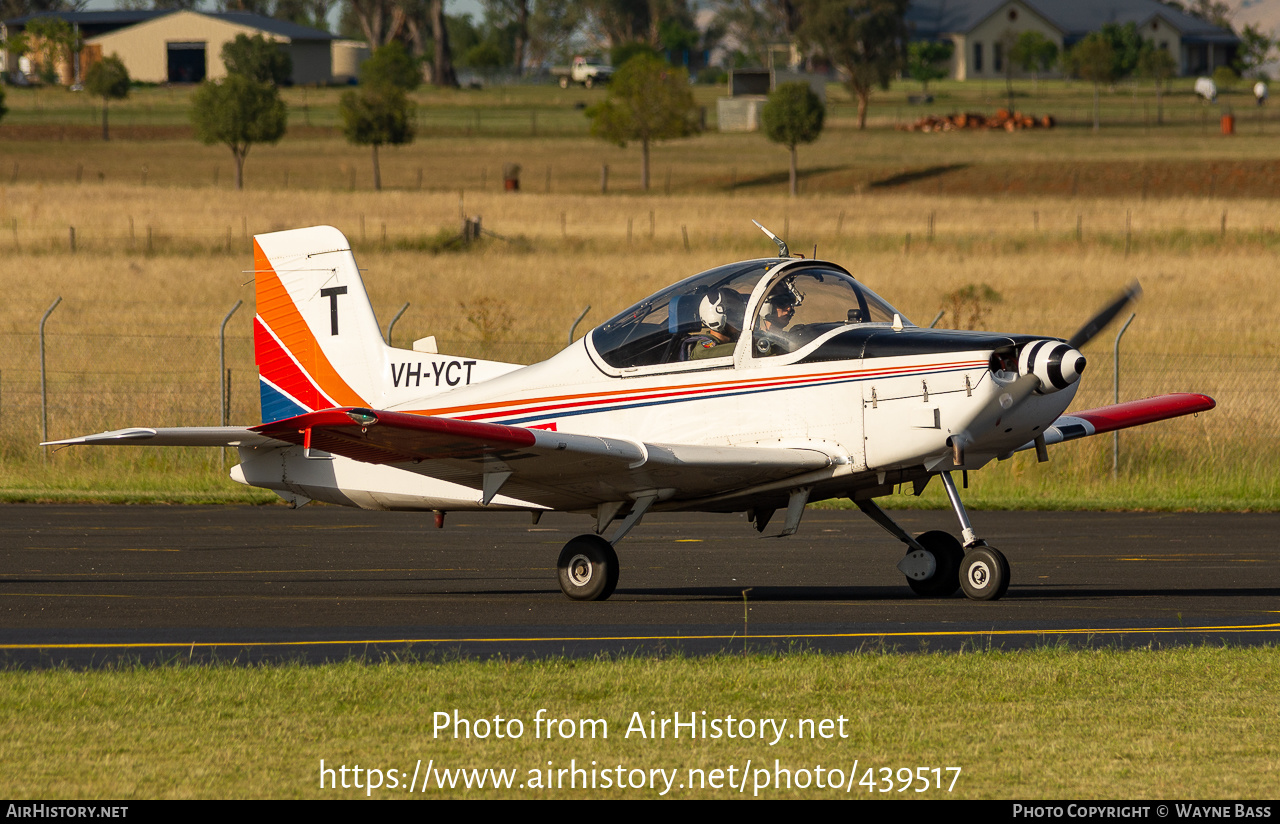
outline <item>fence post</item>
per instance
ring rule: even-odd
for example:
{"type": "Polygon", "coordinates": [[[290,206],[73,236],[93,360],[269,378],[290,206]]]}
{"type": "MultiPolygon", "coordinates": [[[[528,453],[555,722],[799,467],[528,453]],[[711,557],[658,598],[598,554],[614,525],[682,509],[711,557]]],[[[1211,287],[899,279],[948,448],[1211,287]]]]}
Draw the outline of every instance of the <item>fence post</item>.
{"type": "Polygon", "coordinates": [[[394,327],[401,317],[410,306],[410,302],[405,302],[404,304],[392,319],[388,325],[386,335],[386,342],[388,346],[392,346],[392,336],[394,327]]]}
{"type": "Polygon", "coordinates": [[[574,335],[577,327],[592,307],[588,304],[575,320],[571,326],[568,336],[568,343],[572,344],[574,340],[574,335]]]}
{"type": "MultiPolygon", "coordinates": [[[[41,395],[42,423],[41,438],[42,442],[48,441],[46,362],[45,327],[47,319],[62,300],[60,295],[49,307],[42,317],[39,327],[39,335],[41,382],[41,395]]],[[[47,447],[42,447],[43,456],[47,457],[47,447]]]]}
{"type": "Polygon", "coordinates": [[[224,318],[220,326],[219,339],[220,374],[222,383],[220,408],[222,409],[221,426],[228,426],[226,384],[225,347],[225,328],[232,316],[243,304],[243,300],[238,300],[224,318]]]}
{"type": "MultiPolygon", "coordinates": [[[[1119,380],[1120,370],[1119,347],[1121,338],[1137,314],[1133,312],[1115,337],[1113,356],[1114,360],[1113,383],[1113,403],[1119,404],[1119,380]]],[[[1118,479],[1119,433],[1117,429],[1113,434],[1113,467],[1112,471],[1113,479],[1118,479]]]]}
{"type": "MultiPolygon", "coordinates": [[[[225,328],[230,319],[244,302],[238,299],[235,304],[223,319],[219,334],[219,355],[221,387],[220,394],[220,417],[222,426],[227,426],[229,414],[228,391],[228,376],[225,364],[225,328]]],[[[225,466],[225,449],[219,449],[220,467],[225,466]]]]}

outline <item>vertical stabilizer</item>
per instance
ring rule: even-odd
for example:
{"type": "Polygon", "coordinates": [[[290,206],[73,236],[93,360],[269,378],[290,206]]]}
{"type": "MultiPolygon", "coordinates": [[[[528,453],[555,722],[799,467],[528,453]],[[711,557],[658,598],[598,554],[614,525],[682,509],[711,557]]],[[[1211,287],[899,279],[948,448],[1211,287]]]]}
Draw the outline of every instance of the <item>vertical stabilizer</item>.
{"type": "Polygon", "coordinates": [[[313,410],[344,406],[370,406],[381,393],[378,382],[384,360],[384,343],[347,239],[333,227],[314,227],[255,236],[254,252],[257,311],[254,328],[256,360],[259,370],[263,420],[272,421],[313,410]]]}
{"type": "Polygon", "coordinates": [[[254,325],[255,358],[259,369],[262,415],[265,423],[321,409],[351,406],[381,408],[486,380],[516,369],[518,365],[395,349],[385,344],[347,238],[336,228],[321,226],[255,236],[254,259],[257,312],[254,325]]]}

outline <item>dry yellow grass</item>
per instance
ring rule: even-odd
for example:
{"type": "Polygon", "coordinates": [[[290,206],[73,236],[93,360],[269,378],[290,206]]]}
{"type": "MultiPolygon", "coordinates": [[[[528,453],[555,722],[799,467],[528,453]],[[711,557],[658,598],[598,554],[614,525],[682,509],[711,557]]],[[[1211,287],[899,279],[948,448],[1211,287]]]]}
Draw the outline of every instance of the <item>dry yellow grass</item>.
{"type": "MultiPolygon", "coordinates": [[[[1280,296],[1271,286],[1276,218],[1268,201],[1231,201],[1222,234],[1223,203],[1209,200],[1148,201],[950,198],[886,195],[806,198],[684,195],[651,197],[475,193],[230,192],[115,185],[91,187],[0,185],[0,239],[10,274],[0,321],[5,347],[0,369],[0,398],[8,456],[29,457],[39,426],[37,327],[41,314],[58,294],[65,300],[50,319],[51,437],[131,424],[217,423],[217,329],[237,298],[247,303],[230,324],[228,364],[233,370],[233,421],[258,420],[250,335],[252,294],[247,234],[329,222],[353,240],[376,312],[384,325],[405,300],[413,304],[395,330],[398,344],[435,333],[446,348],[515,360],[543,358],[564,343],[572,319],[589,304],[584,330],[667,283],[723,262],[773,254],[774,246],[750,224],[751,217],[790,237],[793,249],[843,264],[918,323],[928,324],[950,292],[969,284],[987,284],[1002,295],[984,320],[988,329],[1068,335],[1127,279],[1139,278],[1147,294],[1123,343],[1122,398],[1179,390],[1207,391],[1221,404],[1213,413],[1129,436],[1137,455],[1173,449],[1194,457],[1197,465],[1226,463],[1226,482],[1262,472],[1259,463],[1274,462],[1280,413],[1268,390],[1279,360],[1280,296]],[[485,228],[499,235],[473,251],[432,254],[403,248],[459,226],[461,213],[483,216],[485,228]],[[512,320],[481,346],[473,314],[486,305],[512,320]],[[78,252],[69,253],[69,226],[77,227],[78,252]],[[146,227],[151,227],[154,252],[146,253],[146,227]],[[1126,256],[1126,219],[1132,233],[1126,256]]],[[[1111,332],[1094,341],[1077,408],[1106,403],[1111,396],[1111,332]]],[[[1095,473],[1108,444],[1096,444],[1062,467],[1084,479],[1095,473]]]]}

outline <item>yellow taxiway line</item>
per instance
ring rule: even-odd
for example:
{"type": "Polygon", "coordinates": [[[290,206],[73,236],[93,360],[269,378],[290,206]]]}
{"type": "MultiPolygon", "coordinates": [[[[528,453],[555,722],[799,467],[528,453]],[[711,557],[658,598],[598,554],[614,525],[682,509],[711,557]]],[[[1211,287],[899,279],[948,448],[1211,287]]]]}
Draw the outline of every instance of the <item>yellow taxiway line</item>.
{"type": "Polygon", "coordinates": [[[973,636],[992,637],[1158,634],[1223,632],[1280,632],[1280,623],[1257,625],[1184,626],[1178,627],[1133,627],[1007,630],[975,630],[835,633],[779,634],[645,635],[623,636],[538,636],[497,638],[479,637],[437,638],[389,638],[336,640],[236,642],[232,641],[81,643],[45,644],[0,644],[0,650],[74,650],[239,647],[297,647],[405,644],[607,642],[720,640],[727,641],[920,638],[973,636]]]}

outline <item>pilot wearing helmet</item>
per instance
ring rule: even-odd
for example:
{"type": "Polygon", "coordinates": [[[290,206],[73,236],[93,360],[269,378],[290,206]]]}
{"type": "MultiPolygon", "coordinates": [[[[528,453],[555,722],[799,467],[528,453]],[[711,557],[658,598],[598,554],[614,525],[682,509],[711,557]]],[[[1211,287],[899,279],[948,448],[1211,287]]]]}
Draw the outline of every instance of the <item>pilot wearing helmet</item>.
{"type": "Polygon", "coordinates": [[[756,324],[755,344],[758,356],[787,353],[793,349],[791,337],[784,332],[795,314],[796,309],[803,301],[804,295],[797,291],[791,278],[787,278],[775,285],[761,305],[756,324]]]}
{"type": "Polygon", "coordinates": [[[704,329],[686,339],[682,348],[683,360],[697,360],[730,356],[742,331],[745,309],[745,300],[739,292],[727,287],[721,287],[710,292],[702,298],[699,307],[699,317],[704,329]]]}

